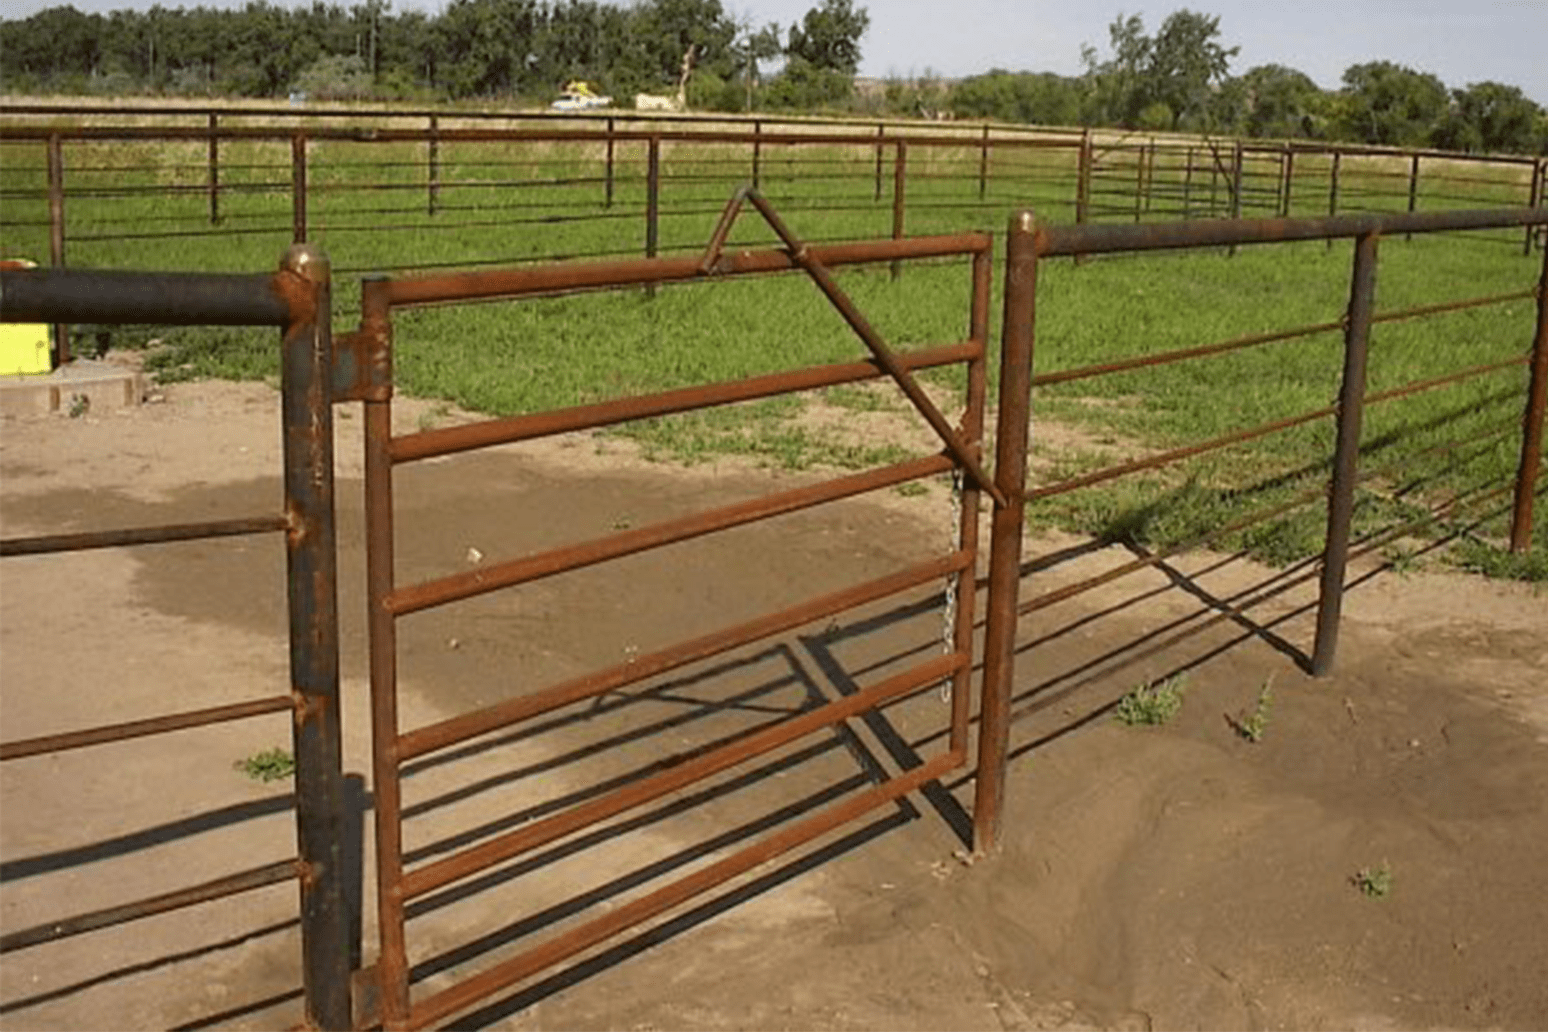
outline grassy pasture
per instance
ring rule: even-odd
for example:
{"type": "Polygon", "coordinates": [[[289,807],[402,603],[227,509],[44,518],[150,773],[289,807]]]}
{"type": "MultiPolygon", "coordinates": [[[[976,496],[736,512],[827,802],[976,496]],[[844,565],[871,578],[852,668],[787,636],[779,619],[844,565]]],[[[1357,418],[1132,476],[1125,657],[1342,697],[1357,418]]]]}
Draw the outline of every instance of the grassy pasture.
{"type": "MultiPolygon", "coordinates": [[[[662,289],[653,300],[634,292],[402,312],[397,323],[397,373],[403,389],[501,415],[856,357],[864,350],[808,281],[788,276],[662,289]]],[[[338,324],[354,323],[360,273],[505,264],[556,256],[636,256],[645,250],[646,144],[616,144],[611,207],[606,204],[602,143],[440,143],[433,213],[427,144],[321,141],[309,146],[310,234],[334,259],[338,324]]],[[[1348,299],[1350,244],[1253,246],[1230,258],[1217,251],[1046,264],[1040,274],[1037,368],[1039,373],[1338,319],[1348,299]]],[[[66,148],[68,263],[81,266],[242,271],[269,269],[292,235],[288,142],[222,143],[220,225],[210,225],[206,143],[73,143],[66,148]]],[[[1341,334],[1329,332],[1217,357],[1038,389],[1034,417],[1078,429],[1081,443],[1040,448],[1033,425],[1037,484],[1330,404],[1338,392],[1341,334]]],[[[1334,425],[1326,419],[1181,464],[1037,503],[1032,520],[1155,545],[1181,541],[1325,481],[1334,425]]],[[[1369,408],[1364,436],[1367,466],[1393,469],[1363,486],[1358,516],[1364,529],[1403,521],[1480,483],[1503,484],[1515,471],[1526,370],[1517,367],[1369,408]]],[[[1075,152],[1065,149],[992,150],[980,197],[980,149],[909,148],[906,233],[1001,230],[1009,210],[1028,205],[1051,223],[1075,220],[1075,152]]],[[[759,183],[797,232],[814,241],[891,235],[894,153],[866,146],[767,144],[759,157],[759,183]]],[[[629,430],[654,454],[688,460],[732,450],[785,466],[864,465],[898,455],[895,442],[837,443],[801,420],[810,399],[790,398],[659,420],[629,430]]],[[[1383,241],[1377,311],[1524,289],[1536,282],[1539,260],[1522,258],[1519,231],[1383,241]]],[[[1533,302],[1519,301],[1375,328],[1369,389],[1378,391],[1524,353],[1533,331],[1533,302]]],[[[1149,159],[1135,149],[1096,151],[1089,214],[1098,221],[1227,214],[1228,180],[1203,148],[1169,143],[1149,159]]],[[[960,340],[967,327],[968,273],[964,261],[909,266],[895,283],[885,269],[845,270],[839,279],[886,338],[902,348],[960,340]]],[[[699,251],[733,186],[753,177],[750,152],[736,145],[663,143],[659,253],[699,251]]],[[[0,143],[0,222],[7,254],[48,256],[45,155],[40,144],[0,143]]],[[[272,336],[231,330],[149,331],[168,343],[154,359],[168,375],[273,375],[272,336]]],[[[1418,209],[1522,203],[1525,185],[1496,166],[1436,167],[1419,181],[1418,209]]],[[[1340,164],[1340,210],[1407,210],[1409,166],[1404,158],[1346,156],[1340,164]]],[[[1325,515],[1319,503],[1223,541],[1280,562],[1316,551],[1325,515]]],[[[1455,553],[1468,563],[1539,578],[1548,574],[1544,548],[1514,566],[1494,549],[1505,523],[1497,513],[1482,521],[1455,553]]],[[[1284,168],[1276,155],[1253,155],[1243,168],[1244,216],[1277,214],[1284,168]]],[[[1302,155],[1293,164],[1290,214],[1326,214],[1331,159],[1302,155]]],[[[767,246],[772,236],[747,212],[731,246],[767,246]]],[[[824,403],[839,407],[879,404],[867,392],[825,391],[824,403]]],[[[1483,509],[1462,506],[1462,524],[1509,503],[1499,498],[1483,509]]],[[[1416,532],[1418,541],[1446,536],[1455,519],[1416,532]]],[[[960,386],[960,374],[938,373],[939,387],[960,386]]]]}

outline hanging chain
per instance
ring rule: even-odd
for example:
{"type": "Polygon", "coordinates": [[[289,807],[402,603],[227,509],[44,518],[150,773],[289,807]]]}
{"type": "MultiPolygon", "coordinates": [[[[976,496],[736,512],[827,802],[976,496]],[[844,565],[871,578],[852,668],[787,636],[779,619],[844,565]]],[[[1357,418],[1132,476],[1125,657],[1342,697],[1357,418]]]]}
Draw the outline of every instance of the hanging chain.
{"type": "MultiPolygon", "coordinates": [[[[955,650],[955,625],[958,602],[958,584],[960,573],[949,573],[945,578],[942,629],[943,653],[950,656],[955,650]]],[[[951,486],[951,521],[948,528],[948,544],[953,551],[961,551],[961,528],[963,471],[959,465],[953,470],[951,486]]],[[[954,679],[948,679],[942,682],[939,695],[942,702],[951,703],[954,679]]]]}

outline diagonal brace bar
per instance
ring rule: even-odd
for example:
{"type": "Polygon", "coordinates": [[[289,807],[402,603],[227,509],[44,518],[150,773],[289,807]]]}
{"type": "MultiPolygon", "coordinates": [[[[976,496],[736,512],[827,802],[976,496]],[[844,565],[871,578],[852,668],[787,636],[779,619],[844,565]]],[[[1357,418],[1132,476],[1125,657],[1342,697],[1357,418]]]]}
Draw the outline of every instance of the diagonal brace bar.
{"type": "Polygon", "coordinates": [[[988,493],[1001,508],[1008,504],[1006,496],[978,461],[973,452],[837,283],[830,272],[792,232],[761,194],[744,184],[732,196],[713,233],[700,266],[706,276],[714,272],[733,224],[744,201],[750,201],[789,251],[792,260],[809,275],[940,438],[953,458],[971,477],[978,487],[988,493]]]}

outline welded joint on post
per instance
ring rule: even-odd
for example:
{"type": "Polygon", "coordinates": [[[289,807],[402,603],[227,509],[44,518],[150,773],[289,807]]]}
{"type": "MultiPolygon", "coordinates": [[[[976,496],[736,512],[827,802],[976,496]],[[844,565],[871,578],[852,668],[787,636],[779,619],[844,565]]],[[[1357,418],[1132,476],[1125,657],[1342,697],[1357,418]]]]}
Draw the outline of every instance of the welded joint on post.
{"type": "Polygon", "coordinates": [[[299,728],[322,718],[327,711],[329,700],[326,696],[316,693],[308,693],[293,687],[290,694],[293,706],[293,718],[295,725],[299,728]]]}

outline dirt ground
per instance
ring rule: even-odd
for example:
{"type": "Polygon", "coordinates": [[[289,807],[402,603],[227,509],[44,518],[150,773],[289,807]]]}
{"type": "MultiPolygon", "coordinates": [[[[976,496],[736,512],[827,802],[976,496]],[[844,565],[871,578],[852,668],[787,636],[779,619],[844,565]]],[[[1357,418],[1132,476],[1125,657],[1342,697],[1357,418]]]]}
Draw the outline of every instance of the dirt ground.
{"type": "MultiPolygon", "coordinates": [[[[1297,662],[1310,648],[1312,580],[1244,611],[1238,607],[1311,568],[1273,571],[1228,556],[1196,554],[1029,616],[1022,626],[1004,850],[976,860],[962,849],[973,784],[962,771],[657,924],[457,1020],[456,1027],[614,1029],[1548,1028],[1548,632],[1548,603],[1528,588],[1442,572],[1356,569],[1334,678],[1311,680],[1297,662]],[[1162,729],[1123,728],[1104,709],[1137,683],[1185,675],[1183,711],[1162,729]],[[1232,730],[1269,683],[1273,706],[1258,744],[1232,730]],[[1361,893],[1356,873],[1389,871],[1386,896],[1361,893]]],[[[794,516],[403,620],[402,723],[410,728],[856,582],[947,549],[949,497],[936,487],[925,498],[890,494],[794,516]]],[[[281,692],[286,684],[282,542],[252,538],[5,560],[0,573],[0,730],[6,740],[281,692]]],[[[408,857],[417,864],[589,797],[620,778],[852,691],[941,650],[940,586],[932,586],[407,765],[404,782],[408,857]]],[[[294,849],[286,784],[253,782],[233,764],[289,739],[285,716],[11,762],[0,768],[0,926],[7,932],[283,858],[294,849]]],[[[949,705],[934,687],[867,720],[805,739],[588,833],[414,903],[408,930],[417,997],[637,895],[942,749],[949,705]]],[[[179,384],[139,410],[7,420],[0,429],[0,514],[5,536],[279,511],[277,395],[263,384],[179,384]]],[[[280,1028],[299,1017],[294,887],[280,886],[7,955],[0,962],[0,1024],[7,1028],[280,1028]]],[[[618,439],[579,438],[407,466],[399,473],[399,583],[790,486],[802,478],[724,464],[681,469],[643,463],[618,439]]],[[[364,667],[358,413],[341,407],[338,440],[347,771],[369,773],[364,667]]],[[[1035,593],[1133,558],[1127,551],[1062,538],[1039,541],[1022,590],[1035,593]]],[[[402,428],[449,418],[439,407],[403,402],[402,428]]],[[[364,907],[365,961],[374,954],[374,921],[364,907]]],[[[362,897],[372,899],[368,842],[362,897]]]]}

